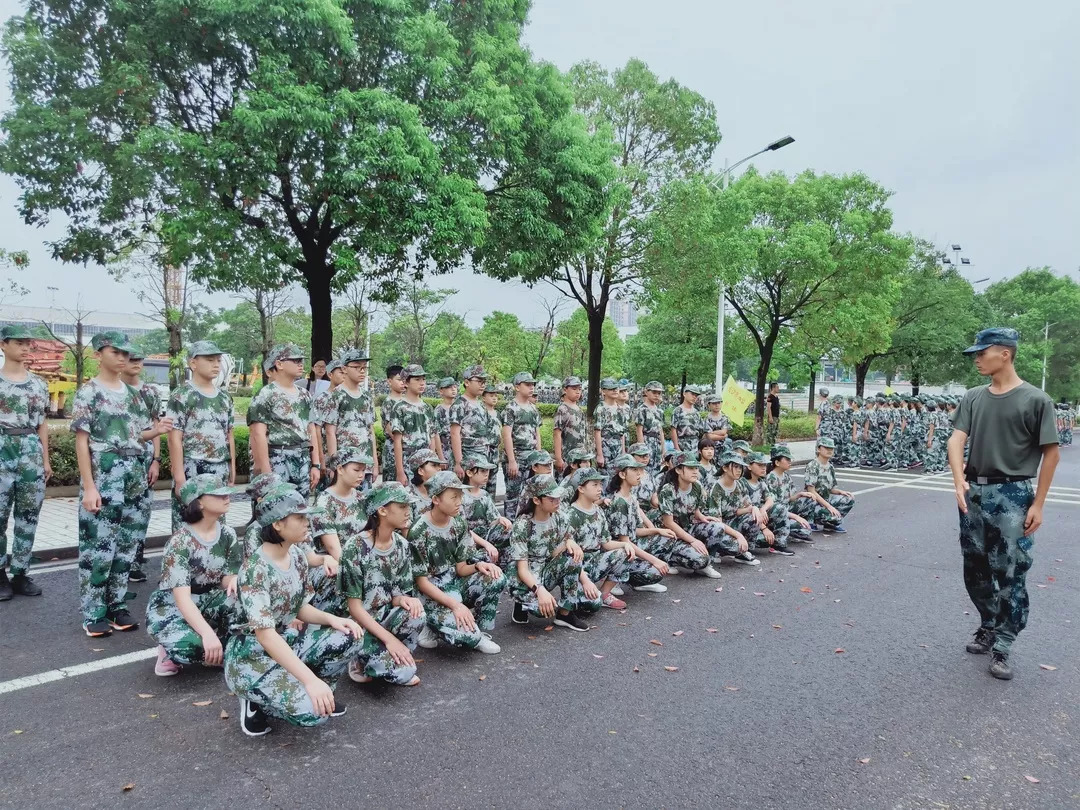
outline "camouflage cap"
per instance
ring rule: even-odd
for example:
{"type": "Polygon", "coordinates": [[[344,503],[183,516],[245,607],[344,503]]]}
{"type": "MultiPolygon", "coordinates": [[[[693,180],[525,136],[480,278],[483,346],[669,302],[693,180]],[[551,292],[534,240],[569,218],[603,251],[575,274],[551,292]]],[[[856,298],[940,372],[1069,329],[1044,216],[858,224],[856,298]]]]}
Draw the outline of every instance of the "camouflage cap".
{"type": "Polygon", "coordinates": [[[537,450],[532,453],[529,462],[528,461],[529,466],[544,465],[553,465],[554,461],[553,457],[546,450],[537,450]]]}
{"type": "Polygon", "coordinates": [[[600,386],[601,390],[616,390],[618,387],[618,382],[613,378],[607,377],[600,380],[600,386]]]}
{"type": "Polygon", "coordinates": [[[513,385],[524,384],[522,383],[535,384],[536,381],[530,372],[525,371],[515,374],[512,380],[513,385]]]}
{"type": "Polygon", "coordinates": [[[433,498],[450,489],[467,490],[468,486],[462,483],[458,477],[451,471],[445,470],[437,473],[425,482],[428,495],[433,498]]]}
{"type": "Polygon", "coordinates": [[[549,474],[540,474],[531,478],[526,482],[525,486],[528,497],[551,497],[561,499],[567,492],[561,487],[560,487],[553,476],[549,474]]]}
{"type": "Polygon", "coordinates": [[[340,363],[344,366],[354,362],[369,362],[370,359],[364,350],[357,348],[352,348],[343,352],[340,357],[340,363]]]}
{"type": "Polygon", "coordinates": [[[439,380],[437,387],[440,391],[441,390],[454,386],[458,385],[457,380],[452,377],[444,377],[439,380]]]}
{"type": "Polygon", "coordinates": [[[646,442],[637,442],[632,444],[627,448],[627,452],[631,455],[636,455],[651,456],[651,448],[646,442]]]}
{"type": "Polygon", "coordinates": [[[571,476],[564,486],[568,486],[572,491],[576,491],[578,488],[591,481],[604,481],[604,475],[597,470],[592,468],[583,468],[575,471],[571,476]]]}
{"type": "Polygon", "coordinates": [[[128,355],[129,360],[134,360],[141,361],[145,359],[148,353],[140,347],[134,344],[130,344],[128,355]]]}
{"type": "Polygon", "coordinates": [[[628,379],[622,378],[617,383],[617,390],[627,390],[632,389],[633,385],[628,379]]]}
{"type": "Polygon", "coordinates": [[[563,380],[562,385],[563,388],[574,387],[582,387],[582,382],[580,378],[576,376],[568,376],[563,380]]]}
{"type": "Polygon", "coordinates": [[[333,359],[326,364],[326,371],[327,375],[331,374],[332,372],[340,370],[344,368],[344,362],[340,359],[333,359]]]}
{"type": "Polygon", "coordinates": [[[752,464],[768,464],[769,458],[767,455],[761,452],[753,452],[748,455],[747,461],[752,464]]]}
{"type": "Polygon", "coordinates": [[[472,455],[463,459],[462,465],[463,469],[468,470],[474,469],[491,470],[497,469],[497,465],[493,464],[484,457],[479,455],[472,455]]]}
{"type": "Polygon", "coordinates": [[[595,460],[595,454],[589,451],[589,449],[585,447],[581,447],[571,450],[566,456],[567,463],[575,463],[587,460],[595,460]]]}
{"type": "Polygon", "coordinates": [[[274,488],[261,500],[255,505],[255,519],[263,527],[284,519],[294,514],[311,515],[322,514],[324,510],[309,507],[305,498],[294,487],[284,487],[274,488]]]}
{"type": "Polygon", "coordinates": [[[180,489],[179,498],[182,504],[187,505],[203,495],[211,495],[228,496],[238,491],[236,488],[222,484],[219,476],[212,474],[201,474],[188,479],[180,489]]]}
{"type": "Polygon", "coordinates": [[[740,450],[748,453],[752,452],[752,447],[748,441],[744,440],[739,440],[732,443],[732,450],[740,450]]]}
{"type": "Polygon", "coordinates": [[[995,345],[1013,348],[1018,346],[1019,336],[1017,330],[1005,327],[993,327],[979,331],[976,336],[974,344],[963,351],[964,354],[973,354],[995,345]]]}
{"type": "Polygon", "coordinates": [[[271,472],[256,475],[250,481],[246,491],[253,501],[261,500],[273,488],[287,484],[286,480],[281,476],[276,473],[271,472]]]}
{"type": "Polygon", "coordinates": [[[687,385],[684,389],[684,393],[689,393],[695,396],[699,396],[701,392],[700,391],[698,385],[687,385]]]}
{"type": "Polygon", "coordinates": [[[663,384],[658,381],[654,380],[646,383],[644,387],[644,391],[656,391],[661,393],[665,390],[663,384]]]}
{"type": "Polygon", "coordinates": [[[749,467],[749,461],[738,454],[734,452],[726,452],[721,457],[718,463],[720,467],[724,467],[730,464],[735,464],[744,468],[749,467]]]}
{"type": "Polygon", "coordinates": [[[616,458],[612,463],[615,470],[623,470],[633,468],[638,469],[645,468],[646,464],[638,461],[629,453],[624,453],[616,458]]]}
{"type": "Polygon", "coordinates": [[[930,399],[925,403],[928,410],[933,410],[931,411],[937,410],[938,404],[936,400],[930,399]]]}
{"type": "Polygon", "coordinates": [[[828,437],[821,437],[817,440],[816,447],[822,447],[830,449],[835,449],[835,442],[832,438],[828,437]]]}
{"type": "Polygon", "coordinates": [[[264,371],[268,371],[273,368],[276,362],[283,360],[300,360],[304,359],[306,355],[299,347],[294,344],[275,345],[267,355],[263,365],[264,371]]]}
{"type": "Polygon", "coordinates": [[[359,448],[355,447],[340,447],[328,460],[327,465],[331,468],[336,469],[349,463],[356,463],[368,466],[373,465],[373,459],[359,448]]]}
{"type": "Polygon", "coordinates": [[[701,465],[697,457],[696,453],[684,451],[679,451],[672,454],[670,463],[672,467],[681,467],[700,468],[701,465]]]}
{"type": "Polygon", "coordinates": [[[830,402],[833,404],[844,404],[844,399],[843,395],[839,394],[831,395],[830,402]]]}
{"type": "Polygon", "coordinates": [[[224,354],[225,352],[213,342],[208,340],[200,340],[192,343],[188,348],[187,355],[189,359],[202,356],[219,356],[224,354]]]}
{"type": "Polygon", "coordinates": [[[488,380],[488,375],[482,365],[477,364],[466,368],[463,373],[462,378],[464,380],[475,379],[484,380],[488,380]]]}
{"type": "Polygon", "coordinates": [[[723,401],[723,397],[718,394],[712,394],[706,397],[706,405],[710,405],[724,402],[723,401]]]}
{"type": "Polygon", "coordinates": [[[772,447],[770,454],[773,459],[784,457],[790,460],[793,460],[793,455],[791,449],[786,445],[779,444],[772,447]]]}
{"type": "Polygon", "coordinates": [[[22,325],[10,324],[0,328],[0,340],[24,340],[33,339],[33,335],[29,329],[22,325]]]}
{"type": "Polygon", "coordinates": [[[441,459],[434,451],[429,448],[422,448],[409,456],[407,460],[410,467],[415,470],[427,463],[436,463],[446,467],[446,462],[441,459]]]}
{"type": "Polygon", "coordinates": [[[828,397],[830,393],[829,389],[827,387],[823,387],[819,389],[819,396],[824,397],[828,397]]]}
{"type": "Polygon", "coordinates": [[[117,331],[106,331],[94,335],[91,340],[91,346],[95,351],[99,351],[107,347],[111,347],[118,351],[126,353],[130,353],[132,349],[128,338],[124,333],[117,331]]]}
{"type": "Polygon", "coordinates": [[[427,377],[426,373],[423,367],[418,364],[408,364],[402,371],[401,375],[403,379],[407,381],[413,378],[427,377]]]}
{"type": "Polygon", "coordinates": [[[489,394],[493,393],[497,394],[501,393],[500,389],[496,383],[492,381],[488,381],[486,384],[482,393],[485,394],[489,394]]]}
{"type": "Polygon", "coordinates": [[[370,517],[380,508],[393,503],[409,504],[410,500],[408,490],[398,482],[393,481],[382,483],[374,487],[363,496],[362,507],[366,517],[370,517]]]}

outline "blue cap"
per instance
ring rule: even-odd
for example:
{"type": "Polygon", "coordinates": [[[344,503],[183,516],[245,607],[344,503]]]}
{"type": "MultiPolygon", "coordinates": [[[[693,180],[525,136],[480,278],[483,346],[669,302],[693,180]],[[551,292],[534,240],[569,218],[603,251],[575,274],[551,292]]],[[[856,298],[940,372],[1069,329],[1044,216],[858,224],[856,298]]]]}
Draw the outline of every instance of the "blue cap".
{"type": "Polygon", "coordinates": [[[1005,327],[992,327],[978,332],[973,345],[963,351],[964,355],[976,353],[994,345],[998,345],[1013,348],[1017,347],[1019,338],[1018,332],[1014,329],[1005,327]]]}

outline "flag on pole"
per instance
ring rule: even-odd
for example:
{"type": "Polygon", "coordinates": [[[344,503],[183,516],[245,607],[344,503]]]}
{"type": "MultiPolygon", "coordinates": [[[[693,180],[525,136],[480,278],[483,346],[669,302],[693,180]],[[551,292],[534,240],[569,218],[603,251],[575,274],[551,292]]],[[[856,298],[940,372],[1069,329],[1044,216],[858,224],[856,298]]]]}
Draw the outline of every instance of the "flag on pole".
{"type": "Polygon", "coordinates": [[[883,393],[888,396],[890,396],[894,394],[894,390],[890,386],[886,386],[884,389],[883,393]]]}
{"type": "Polygon", "coordinates": [[[743,425],[746,410],[754,399],[754,394],[738,384],[734,378],[729,375],[722,393],[723,401],[721,412],[728,417],[732,424],[739,426],[743,425]]]}

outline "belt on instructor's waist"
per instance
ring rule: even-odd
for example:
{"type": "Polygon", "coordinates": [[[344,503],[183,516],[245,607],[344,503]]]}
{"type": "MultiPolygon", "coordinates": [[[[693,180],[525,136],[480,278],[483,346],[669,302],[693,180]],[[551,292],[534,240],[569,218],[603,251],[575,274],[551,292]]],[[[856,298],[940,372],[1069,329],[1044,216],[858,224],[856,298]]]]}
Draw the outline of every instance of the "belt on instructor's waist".
{"type": "Polygon", "coordinates": [[[286,450],[308,448],[309,446],[307,442],[300,442],[302,443],[286,444],[269,444],[267,449],[274,450],[286,450]]]}
{"type": "Polygon", "coordinates": [[[146,455],[147,451],[143,448],[108,448],[100,452],[103,454],[110,454],[122,457],[131,458],[140,458],[146,455]]]}
{"type": "Polygon", "coordinates": [[[970,483],[974,483],[978,485],[995,485],[1015,482],[1029,480],[1030,476],[997,476],[991,477],[967,475],[966,480],[970,483]]]}
{"type": "Polygon", "coordinates": [[[35,428],[23,427],[25,428],[0,428],[0,434],[7,436],[18,436],[33,435],[37,433],[37,429],[35,428]]]}

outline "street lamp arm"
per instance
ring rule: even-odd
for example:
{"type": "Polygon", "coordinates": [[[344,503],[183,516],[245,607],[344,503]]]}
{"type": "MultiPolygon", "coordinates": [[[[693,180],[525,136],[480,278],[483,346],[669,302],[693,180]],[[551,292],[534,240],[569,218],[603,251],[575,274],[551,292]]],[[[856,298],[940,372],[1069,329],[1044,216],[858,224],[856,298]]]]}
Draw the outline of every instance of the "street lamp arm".
{"type": "Polygon", "coordinates": [[[767,147],[747,156],[726,168],[725,169],[721,176],[727,178],[735,169],[756,157],[770,150],[767,147]]]}

